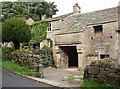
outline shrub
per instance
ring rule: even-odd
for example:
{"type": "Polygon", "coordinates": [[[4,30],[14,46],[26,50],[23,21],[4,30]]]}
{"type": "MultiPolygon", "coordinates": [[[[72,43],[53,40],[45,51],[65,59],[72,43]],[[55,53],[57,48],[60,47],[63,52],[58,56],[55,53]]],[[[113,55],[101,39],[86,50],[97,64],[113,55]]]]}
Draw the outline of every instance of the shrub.
{"type": "Polygon", "coordinates": [[[12,47],[10,48],[2,48],[2,58],[3,60],[7,59],[10,60],[12,58],[11,54],[14,50],[16,48],[12,47]]]}
{"type": "Polygon", "coordinates": [[[45,45],[46,46],[43,46],[42,50],[43,50],[49,53],[50,54],[52,54],[52,48],[49,47],[45,45]]]}
{"type": "Polygon", "coordinates": [[[30,27],[27,25],[26,24],[24,19],[20,18],[10,18],[12,19],[8,19],[2,23],[2,41],[4,42],[8,42],[12,41],[14,44],[15,48],[19,48],[19,44],[23,42],[28,42],[31,38],[31,34],[30,27]]]}
{"type": "Polygon", "coordinates": [[[52,49],[46,46],[45,46],[41,49],[40,50],[40,57],[42,58],[40,58],[43,66],[46,67],[53,66],[54,64],[53,58],[52,55],[52,49]]]}

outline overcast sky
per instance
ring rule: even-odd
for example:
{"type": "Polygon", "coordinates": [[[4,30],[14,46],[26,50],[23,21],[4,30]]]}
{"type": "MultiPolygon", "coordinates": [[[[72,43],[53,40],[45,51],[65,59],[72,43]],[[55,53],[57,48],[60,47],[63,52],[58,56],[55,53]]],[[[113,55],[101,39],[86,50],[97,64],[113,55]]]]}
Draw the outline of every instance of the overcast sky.
{"type": "Polygon", "coordinates": [[[109,8],[113,7],[118,6],[118,3],[120,0],[47,0],[45,1],[51,2],[55,2],[55,5],[56,3],[58,10],[59,8],[59,12],[56,13],[58,14],[53,17],[57,16],[69,13],[73,11],[73,5],[78,2],[78,3],[81,8],[81,13],[83,13],[93,11],[99,10],[107,8],[109,8]]]}

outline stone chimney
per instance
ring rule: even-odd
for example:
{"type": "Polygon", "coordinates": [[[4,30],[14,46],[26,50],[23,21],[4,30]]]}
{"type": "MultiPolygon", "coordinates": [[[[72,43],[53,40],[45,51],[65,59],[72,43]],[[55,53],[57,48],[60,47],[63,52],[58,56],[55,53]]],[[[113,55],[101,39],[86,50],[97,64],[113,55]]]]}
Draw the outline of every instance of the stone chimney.
{"type": "Polygon", "coordinates": [[[43,20],[47,19],[47,17],[45,13],[44,15],[42,15],[41,19],[43,20]]]}
{"type": "Polygon", "coordinates": [[[80,9],[81,9],[78,4],[77,2],[73,7],[73,13],[80,13],[81,12],[80,9]]]}

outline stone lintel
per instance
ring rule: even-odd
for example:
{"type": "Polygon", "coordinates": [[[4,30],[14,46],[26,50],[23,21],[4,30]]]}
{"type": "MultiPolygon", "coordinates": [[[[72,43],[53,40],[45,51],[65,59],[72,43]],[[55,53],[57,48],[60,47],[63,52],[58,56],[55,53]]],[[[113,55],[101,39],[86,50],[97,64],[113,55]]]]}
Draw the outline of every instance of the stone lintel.
{"type": "Polygon", "coordinates": [[[59,48],[59,46],[55,46],[55,51],[56,53],[60,53],[59,48]]]}
{"type": "Polygon", "coordinates": [[[83,51],[79,49],[79,51],[77,48],[77,53],[80,54],[84,53],[83,52],[83,51]]]}

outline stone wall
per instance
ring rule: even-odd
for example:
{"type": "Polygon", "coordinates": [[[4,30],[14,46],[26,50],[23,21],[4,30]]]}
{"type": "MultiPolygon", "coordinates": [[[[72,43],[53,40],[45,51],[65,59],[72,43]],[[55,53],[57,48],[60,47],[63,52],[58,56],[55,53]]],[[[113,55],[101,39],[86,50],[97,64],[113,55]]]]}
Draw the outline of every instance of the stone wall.
{"type": "Polygon", "coordinates": [[[85,40],[86,42],[87,52],[93,53],[94,55],[94,53],[98,54],[99,57],[101,54],[109,54],[111,58],[117,59],[118,52],[117,54],[118,46],[118,38],[116,30],[118,29],[118,22],[110,22],[106,23],[101,23],[100,26],[101,24],[103,29],[102,34],[102,36],[98,37],[96,37],[93,26],[96,26],[100,24],[90,25],[86,28],[89,30],[86,30],[86,36],[85,40]]]}
{"type": "Polygon", "coordinates": [[[113,84],[118,85],[120,85],[120,65],[118,65],[115,63],[110,59],[111,60],[105,59],[107,60],[102,60],[91,62],[91,64],[87,66],[86,67],[84,71],[84,79],[96,81],[102,83],[107,83],[111,84],[115,85],[113,84]]]}
{"type": "Polygon", "coordinates": [[[16,52],[15,50],[12,54],[12,61],[21,65],[24,66],[29,67],[27,68],[31,69],[35,71],[39,71],[39,65],[41,64],[40,60],[40,56],[38,52],[30,51],[24,50],[20,50],[22,51],[17,50],[16,52]]]}
{"type": "MultiPolygon", "coordinates": [[[[119,59],[118,61],[120,64],[120,57],[118,54],[119,49],[118,46],[118,40],[120,44],[120,42],[118,38],[118,33],[115,31],[118,30],[118,7],[113,7],[115,8],[111,8],[103,10],[88,13],[80,14],[69,14],[53,18],[49,19],[49,21],[51,24],[51,31],[48,31],[47,34],[47,38],[51,39],[53,43],[53,56],[56,66],[59,67],[60,63],[61,54],[59,50],[60,48],[58,47],[63,46],[75,46],[77,47],[78,57],[78,61],[79,69],[84,69],[84,68],[87,64],[91,62],[92,58],[93,60],[100,59],[104,59],[100,56],[106,55],[110,55],[108,56],[115,59],[119,59]],[[95,32],[94,26],[100,26],[98,25],[102,25],[102,34],[101,33],[99,34],[95,33],[95,32]],[[95,56],[93,55],[91,59],[88,55],[92,55],[90,54],[95,54],[95,56]],[[79,45],[83,45],[82,46],[78,48],[79,45]],[[99,37],[96,35],[98,35],[102,35],[99,37]]],[[[120,55],[120,52],[119,53],[120,55]]]]}
{"type": "Polygon", "coordinates": [[[82,35],[79,33],[75,33],[71,34],[67,34],[57,35],[56,34],[55,41],[56,46],[57,44],[61,44],[65,45],[68,44],[72,44],[81,43],[81,40],[80,39],[82,35]]]}

